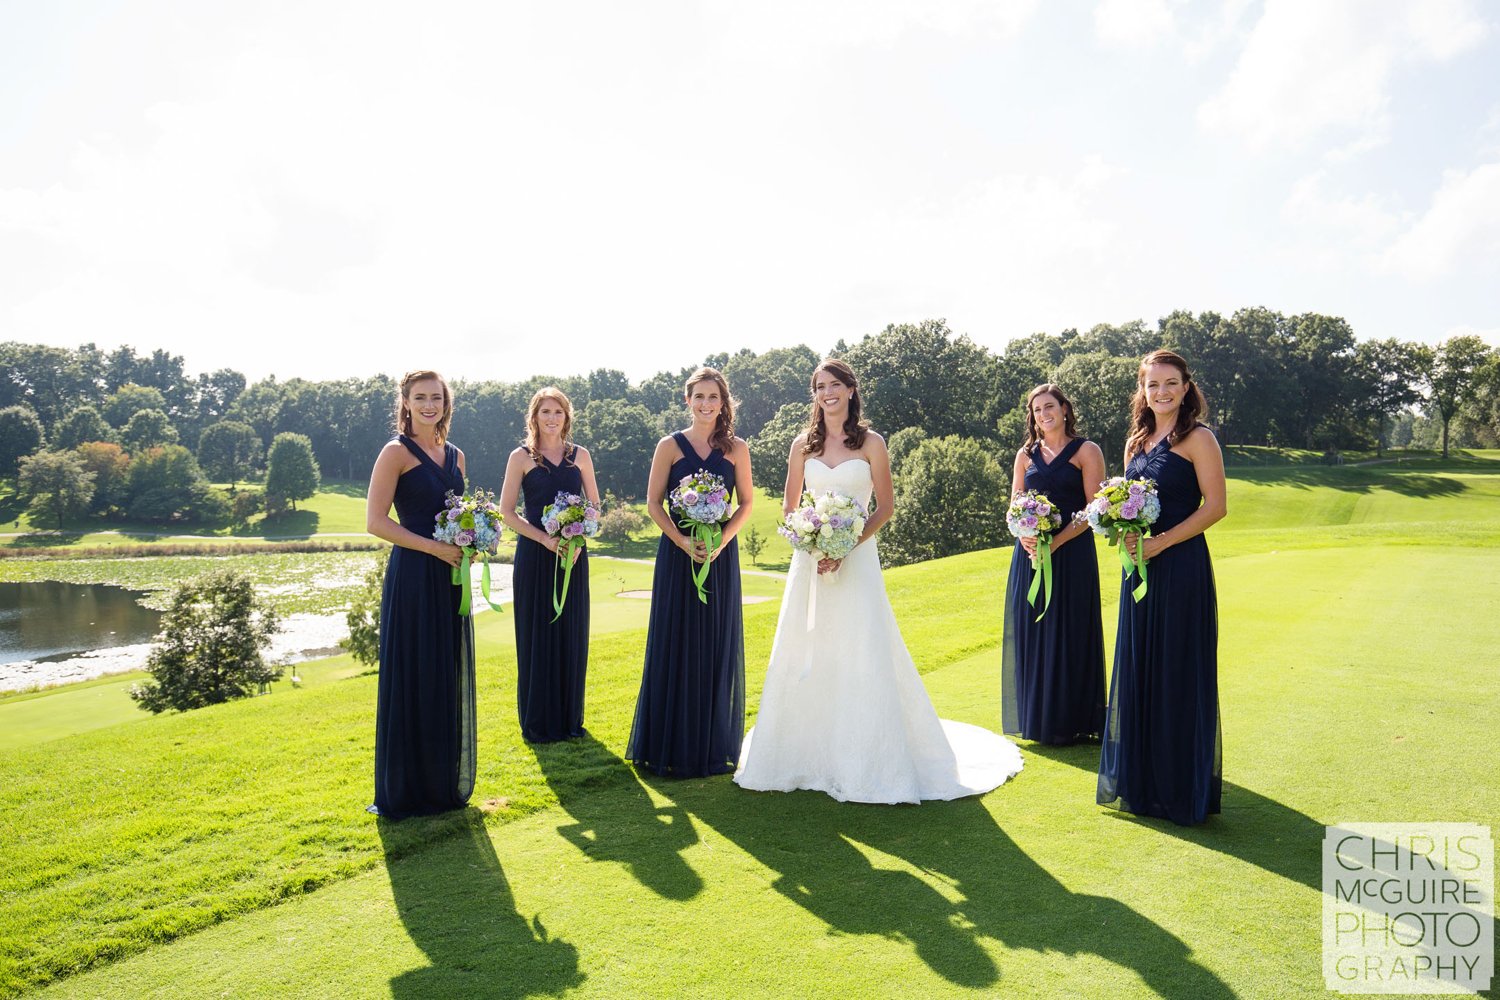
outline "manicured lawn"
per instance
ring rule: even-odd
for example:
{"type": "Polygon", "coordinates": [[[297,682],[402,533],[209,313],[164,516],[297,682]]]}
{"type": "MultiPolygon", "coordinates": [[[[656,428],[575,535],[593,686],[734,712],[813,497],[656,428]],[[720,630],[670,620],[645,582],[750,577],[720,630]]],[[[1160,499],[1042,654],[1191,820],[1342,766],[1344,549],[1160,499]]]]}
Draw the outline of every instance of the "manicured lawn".
{"type": "MultiPolygon", "coordinates": [[[[105,677],[52,690],[15,694],[0,693],[0,749],[29,745],[118,724],[146,721],[152,717],[128,697],[128,688],[145,676],[144,672],[105,677]]],[[[596,636],[645,627],[650,601],[617,595],[626,591],[650,591],[653,569],[652,565],[594,556],[591,567],[591,633],[596,636]]],[[[351,676],[368,670],[346,655],[289,666],[283,680],[273,683],[273,694],[291,689],[290,675],[296,673],[305,687],[351,676]]],[[[484,643],[513,643],[513,620],[508,610],[497,615],[487,610],[475,618],[478,635],[484,643]]],[[[771,577],[745,574],[741,585],[746,596],[779,597],[782,582],[771,577]]],[[[356,561],[345,572],[360,573],[375,556],[365,553],[339,555],[356,561]]],[[[146,558],[122,564],[131,569],[167,561],[146,558]]],[[[75,564],[63,562],[31,565],[65,569],[75,564]]],[[[333,558],[322,553],[296,557],[315,561],[333,558]]],[[[0,579],[18,564],[0,563],[0,579]]],[[[191,557],[171,561],[191,565],[200,561],[191,557]]],[[[150,569],[140,569],[142,582],[150,579],[150,569]]],[[[93,578],[81,574],[75,582],[93,582],[93,578]]],[[[100,569],[101,563],[80,564],[100,569]]],[[[306,597],[295,602],[306,607],[306,597]]],[[[113,562],[103,568],[119,568],[113,562]]]]}
{"type": "MultiPolygon", "coordinates": [[[[365,533],[365,484],[329,482],[310,499],[298,502],[297,509],[268,520],[263,514],[252,517],[247,525],[230,528],[195,525],[166,525],[146,522],[104,521],[98,518],[77,518],[64,521],[64,534],[60,537],[52,535],[56,523],[46,518],[39,523],[23,510],[12,496],[0,501],[0,531],[7,533],[40,532],[37,536],[0,538],[0,545],[19,547],[65,544],[83,546],[150,543],[171,535],[210,536],[222,540],[274,537],[306,537],[317,534],[365,533]]],[[[227,483],[215,486],[226,498],[229,494],[227,483]]],[[[241,489],[260,489],[241,485],[241,489]]]]}
{"type": "MultiPolygon", "coordinates": [[[[530,748],[517,735],[511,624],[502,614],[480,616],[480,775],[473,808],[448,817],[384,825],[367,816],[375,676],[356,676],[184,715],[150,718],[0,751],[0,993],[52,982],[66,996],[640,996],[1054,996],[1291,997],[1321,993],[1319,852],[1324,823],[1437,819],[1500,825],[1500,698],[1491,653],[1500,641],[1500,539],[1478,512],[1496,510],[1497,476],[1485,469],[1308,469],[1309,480],[1235,478],[1229,519],[1210,533],[1220,597],[1225,813],[1199,829],[1125,817],[1093,806],[1097,746],[1056,750],[1023,743],[1026,771],[980,799],[909,807],[844,806],[816,793],[752,795],[723,778],[678,782],[639,777],[621,762],[639,678],[644,602],[616,611],[607,595],[650,567],[596,562],[587,741],[530,748]]],[[[1000,605],[1009,553],[991,551],[889,571],[886,585],[934,702],[945,717],[997,726],[1000,605]]],[[[746,657],[752,719],[778,609],[775,602],[746,608],[746,657]]],[[[0,714],[47,702],[61,693],[0,701],[0,714]]],[[[1113,642],[1114,591],[1105,587],[1106,639],[1113,642]]]]}

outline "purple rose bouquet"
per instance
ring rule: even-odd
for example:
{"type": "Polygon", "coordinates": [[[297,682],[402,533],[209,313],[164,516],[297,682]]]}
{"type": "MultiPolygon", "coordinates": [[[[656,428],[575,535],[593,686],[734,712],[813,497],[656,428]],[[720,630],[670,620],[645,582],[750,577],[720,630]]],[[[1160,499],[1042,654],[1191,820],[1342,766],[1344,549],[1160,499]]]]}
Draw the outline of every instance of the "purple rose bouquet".
{"type": "Polygon", "coordinates": [[[1128,532],[1138,533],[1142,543],[1161,512],[1155,481],[1148,478],[1127,480],[1122,477],[1114,477],[1104,482],[1085,509],[1088,522],[1095,533],[1107,537],[1110,546],[1118,546],[1122,567],[1127,576],[1137,571],[1141,580],[1131,593],[1138,603],[1147,593],[1147,569],[1139,541],[1136,555],[1133,559],[1125,546],[1119,544],[1121,536],[1128,532]]]}
{"type": "MultiPolygon", "coordinates": [[[[730,517],[729,490],[721,476],[701,470],[683,477],[678,486],[669,493],[668,502],[671,513],[694,540],[705,544],[710,556],[722,541],[722,526],[730,517]]],[[[694,568],[693,577],[700,601],[707,603],[705,584],[710,569],[710,560],[706,560],[694,568]]]]}
{"type": "Polygon", "coordinates": [[[1007,524],[1012,534],[1018,538],[1035,537],[1038,541],[1036,554],[1031,561],[1035,569],[1028,595],[1028,603],[1034,608],[1040,591],[1045,590],[1044,606],[1035,619],[1039,621],[1049,608],[1052,591],[1052,570],[1050,554],[1050,542],[1052,537],[1062,526],[1061,510],[1044,494],[1034,489],[1016,494],[1007,511],[1007,524]]]}
{"type": "Polygon", "coordinates": [[[437,515],[433,538],[461,547],[463,551],[461,565],[453,569],[453,584],[463,587],[459,615],[472,615],[470,563],[477,556],[484,556],[481,586],[482,596],[493,610],[502,610],[490,598],[490,576],[488,556],[497,550],[502,531],[501,511],[490,490],[470,490],[459,496],[449,490],[443,509],[437,515]]]}
{"type": "Polygon", "coordinates": [[[556,556],[564,567],[560,593],[555,573],[553,601],[555,613],[552,621],[556,622],[562,612],[568,591],[575,550],[585,547],[586,539],[598,535],[600,520],[600,510],[581,495],[559,492],[552,503],[545,507],[542,514],[544,530],[552,537],[560,539],[556,556]]]}

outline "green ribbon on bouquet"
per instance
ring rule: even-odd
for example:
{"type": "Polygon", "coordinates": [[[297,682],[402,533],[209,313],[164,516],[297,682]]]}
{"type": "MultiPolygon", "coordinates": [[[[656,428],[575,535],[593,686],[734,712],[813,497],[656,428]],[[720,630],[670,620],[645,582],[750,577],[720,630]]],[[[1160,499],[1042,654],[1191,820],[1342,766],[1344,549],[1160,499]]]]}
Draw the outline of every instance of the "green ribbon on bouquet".
{"type": "Polygon", "coordinates": [[[1147,566],[1143,551],[1145,539],[1151,534],[1149,526],[1128,526],[1129,531],[1137,533],[1136,555],[1132,557],[1127,547],[1123,542],[1123,536],[1126,532],[1127,528],[1116,525],[1111,530],[1109,542],[1113,547],[1117,545],[1123,571],[1127,579],[1134,571],[1140,575],[1140,582],[1132,591],[1133,600],[1137,603],[1148,593],[1147,566]]]}
{"type": "Polygon", "coordinates": [[[692,575],[700,602],[707,604],[707,600],[705,584],[711,567],[712,555],[722,541],[723,533],[721,525],[689,520],[679,521],[679,526],[687,530],[691,538],[696,542],[703,542],[706,546],[707,556],[702,563],[695,563],[692,575]]]}
{"type": "MultiPolygon", "coordinates": [[[[472,558],[477,554],[477,550],[466,545],[462,550],[461,564],[452,568],[452,583],[463,588],[459,612],[460,617],[472,615],[471,604],[472,579],[470,569],[472,558]]],[[[502,611],[502,606],[494,603],[491,597],[490,565],[487,557],[483,562],[481,578],[481,595],[490,608],[497,612],[502,611]]]]}
{"type": "Polygon", "coordinates": [[[1053,587],[1053,576],[1050,549],[1050,534],[1037,534],[1037,553],[1032,562],[1035,569],[1028,595],[1028,601],[1031,606],[1035,606],[1040,588],[1045,590],[1044,606],[1034,620],[1039,622],[1049,608],[1053,587]]]}
{"type": "Polygon", "coordinates": [[[564,569],[560,594],[556,573],[554,569],[554,588],[552,600],[555,613],[551,622],[555,623],[561,616],[569,589],[571,574],[574,562],[573,552],[584,547],[584,539],[578,536],[560,540],[556,554],[557,560],[563,563],[564,569]]]}

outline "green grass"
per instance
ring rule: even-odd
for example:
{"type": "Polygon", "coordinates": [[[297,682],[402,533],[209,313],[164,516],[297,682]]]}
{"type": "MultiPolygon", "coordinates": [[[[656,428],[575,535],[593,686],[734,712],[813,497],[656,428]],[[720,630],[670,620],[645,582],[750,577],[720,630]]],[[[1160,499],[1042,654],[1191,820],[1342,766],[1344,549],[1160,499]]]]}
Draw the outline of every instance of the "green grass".
{"type": "MultiPolygon", "coordinates": [[[[62,533],[55,532],[55,521],[45,518],[39,522],[26,513],[11,494],[0,502],[0,531],[13,537],[0,538],[0,546],[16,548],[41,547],[45,548],[169,543],[176,536],[208,537],[221,541],[311,537],[320,534],[365,534],[365,484],[327,482],[312,498],[298,503],[298,509],[269,519],[263,514],[252,517],[246,526],[169,525],[130,521],[106,521],[97,517],[67,518],[62,533]]],[[[220,483],[216,488],[227,497],[228,486],[220,483]]],[[[240,489],[260,489],[241,485],[240,489]]]]}
{"type": "MultiPolygon", "coordinates": [[[[57,689],[18,693],[0,692],[0,750],[35,744],[112,725],[146,721],[152,717],[128,697],[129,687],[147,675],[138,671],[63,686],[57,689]]],[[[651,589],[653,566],[594,556],[591,563],[591,632],[595,635],[645,628],[649,612],[649,601],[617,596],[620,592],[651,589]]],[[[285,678],[297,673],[307,687],[363,672],[364,668],[345,655],[288,667],[285,678]]],[[[746,575],[741,583],[745,596],[780,597],[781,581],[767,577],[746,575]]],[[[513,625],[507,605],[498,624],[490,621],[494,616],[487,611],[477,619],[490,632],[499,628],[498,640],[505,641],[513,625]]],[[[290,680],[273,683],[273,694],[291,686],[290,680]]],[[[354,565],[354,572],[363,572],[366,561],[354,565]]],[[[6,566],[0,563],[0,579],[6,566]]]]}
{"type": "MultiPolygon", "coordinates": [[[[375,678],[363,675],[239,703],[0,750],[0,993],[56,982],[63,996],[519,996],[576,991],[578,996],[895,996],[1022,995],[1303,996],[1321,992],[1319,847],[1325,822],[1438,818],[1500,825],[1500,738],[1491,652],[1500,640],[1500,543],[1475,517],[1494,506],[1496,476],[1437,469],[1438,484],[1402,479],[1403,469],[1351,480],[1336,468],[1299,483],[1236,478],[1229,519],[1211,532],[1219,589],[1226,790],[1223,815],[1198,829],[1124,817],[1092,805],[1097,748],[1024,747],[1026,771],[981,799],[901,808],[841,805],[820,794],[754,795],[724,780],[642,780],[621,763],[638,681],[643,631],[622,617],[592,643],[586,742],[531,748],[516,733],[512,628],[507,616],[480,616],[480,775],[474,808],[449,817],[391,825],[367,818],[375,678]]],[[[1001,598],[1008,553],[984,552],[888,572],[887,587],[934,702],[943,715],[995,727],[1001,598]]],[[[752,715],[775,622],[775,602],[746,608],[747,673],[752,715]]],[[[0,701],[0,714],[62,695],[0,701]]],[[[595,618],[610,573],[594,569],[595,618]]]]}

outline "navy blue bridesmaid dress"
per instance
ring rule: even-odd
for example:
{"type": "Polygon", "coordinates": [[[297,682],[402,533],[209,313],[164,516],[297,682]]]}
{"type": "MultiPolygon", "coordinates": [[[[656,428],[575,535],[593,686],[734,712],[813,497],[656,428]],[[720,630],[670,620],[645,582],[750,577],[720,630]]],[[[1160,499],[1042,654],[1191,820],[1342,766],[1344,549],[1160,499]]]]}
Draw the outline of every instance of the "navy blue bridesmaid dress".
{"type": "MultiPolygon", "coordinates": [[[[590,615],[588,554],[581,551],[571,573],[563,614],[554,622],[554,582],[560,588],[564,574],[564,564],[547,548],[523,535],[518,538],[513,570],[513,590],[518,673],[517,696],[522,737],[531,742],[549,742],[584,736],[583,718],[590,615]]],[[[582,473],[575,464],[576,446],[567,452],[561,465],[554,465],[543,456],[521,481],[527,522],[542,529],[542,511],[562,492],[583,495],[582,473]]]]}
{"type": "MultiPolygon", "coordinates": [[[[452,568],[439,558],[397,545],[391,552],[384,579],[379,636],[379,672],[375,749],[375,808],[381,816],[393,819],[432,814],[463,807],[473,791],[476,752],[473,630],[470,618],[458,614],[462,591],[452,583],[452,568]]],[[[430,538],[448,490],[462,494],[464,483],[453,444],[445,445],[445,463],[440,467],[410,438],[398,438],[420,461],[398,478],[393,500],[400,524],[415,534],[430,538]]]]}
{"type": "MultiPolygon", "coordinates": [[[[732,773],[736,768],[743,737],[745,694],[741,585],[736,540],[730,542],[713,562],[706,582],[707,604],[700,601],[691,576],[694,563],[665,533],[661,538],[656,559],[643,675],[626,758],[662,776],[691,777],[732,773]]],[[[685,476],[703,470],[721,476],[733,495],[735,468],[717,447],[702,459],[682,433],[672,435],[684,455],[670,467],[668,492],[685,476]]]]}
{"type": "MultiPolygon", "coordinates": [[[[1222,778],[1220,725],[1217,689],[1217,610],[1214,577],[1206,538],[1201,534],[1166,549],[1148,562],[1148,593],[1138,604],[1131,596],[1136,580],[1122,576],[1116,648],[1097,791],[1099,804],[1191,826],[1220,811],[1222,778]]],[[[1152,532],[1165,532],[1191,515],[1203,502],[1192,461],[1170,450],[1166,437],[1152,451],[1135,455],[1127,465],[1126,477],[1155,479],[1162,510],[1152,532]]]]}
{"type": "MultiPolygon", "coordinates": [[[[1103,727],[1105,704],[1104,663],[1098,562],[1091,532],[1086,531],[1052,553],[1053,593],[1050,606],[1039,623],[1034,620],[1044,604],[1045,590],[1039,590],[1035,608],[1026,599],[1035,571],[1025,550],[1017,543],[1013,554],[1007,587],[1002,654],[1002,729],[1007,734],[1047,744],[1062,745],[1100,736],[1103,727]]],[[[1059,508],[1065,523],[1087,504],[1082,471],[1070,462],[1086,439],[1076,437],[1048,463],[1042,459],[1040,443],[1033,448],[1025,475],[1025,488],[1046,494],[1059,508]]]]}

